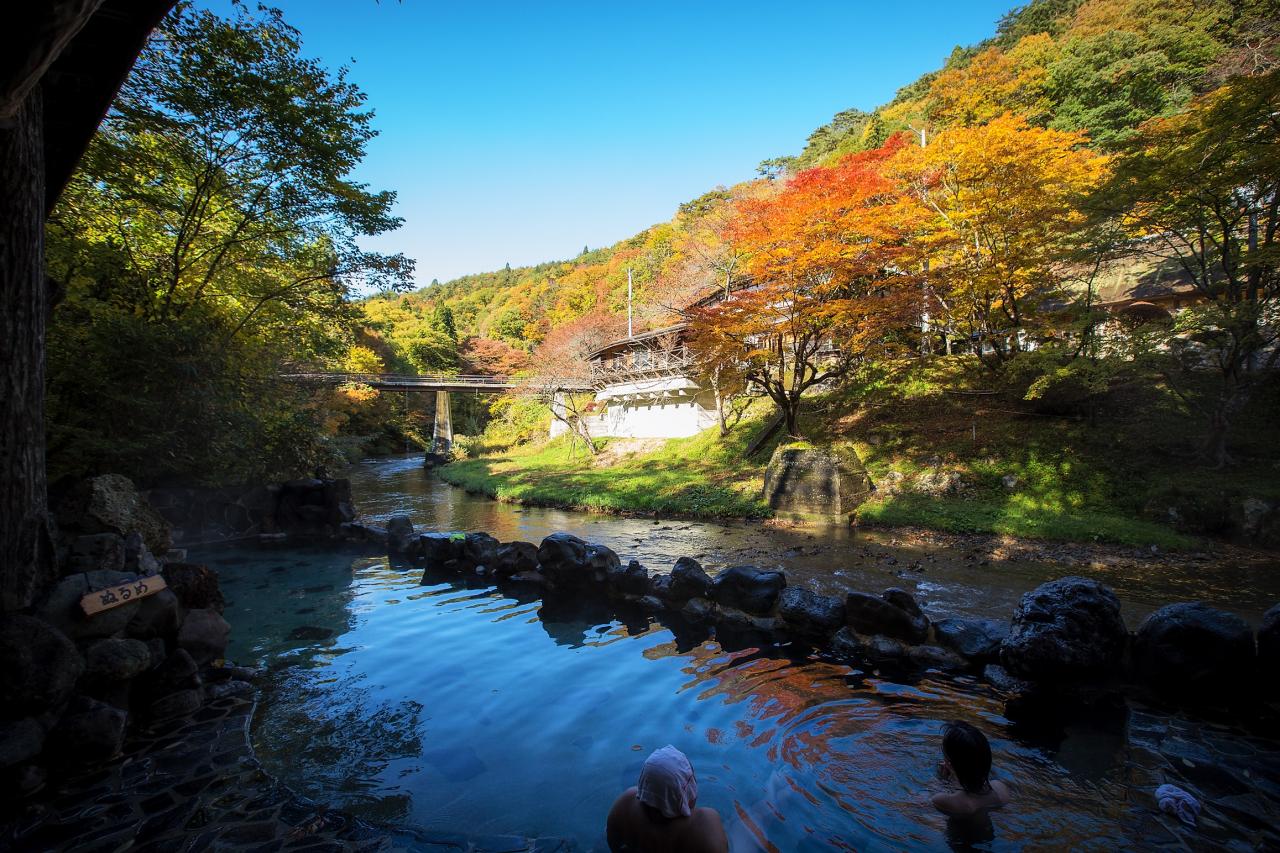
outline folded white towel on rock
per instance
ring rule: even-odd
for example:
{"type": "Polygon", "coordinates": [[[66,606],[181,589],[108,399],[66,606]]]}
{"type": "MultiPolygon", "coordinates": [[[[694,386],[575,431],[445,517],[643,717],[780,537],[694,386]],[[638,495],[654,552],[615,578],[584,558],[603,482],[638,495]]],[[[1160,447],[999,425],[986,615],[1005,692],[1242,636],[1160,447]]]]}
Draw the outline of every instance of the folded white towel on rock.
{"type": "Polygon", "coordinates": [[[1175,816],[1187,826],[1195,826],[1201,807],[1200,802],[1192,795],[1186,791],[1172,784],[1163,784],[1156,789],[1155,795],[1160,809],[1165,812],[1175,816]]]}

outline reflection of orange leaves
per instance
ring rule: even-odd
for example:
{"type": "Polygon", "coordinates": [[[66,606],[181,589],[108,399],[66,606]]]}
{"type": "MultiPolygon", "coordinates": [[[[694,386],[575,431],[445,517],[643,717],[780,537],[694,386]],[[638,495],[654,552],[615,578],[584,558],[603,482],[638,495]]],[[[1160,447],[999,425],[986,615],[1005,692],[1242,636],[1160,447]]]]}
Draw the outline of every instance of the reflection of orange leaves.
{"type": "Polygon", "coordinates": [[[723,743],[724,737],[723,733],[719,728],[711,727],[706,730],[706,737],[709,743],[716,745],[723,743]]]}

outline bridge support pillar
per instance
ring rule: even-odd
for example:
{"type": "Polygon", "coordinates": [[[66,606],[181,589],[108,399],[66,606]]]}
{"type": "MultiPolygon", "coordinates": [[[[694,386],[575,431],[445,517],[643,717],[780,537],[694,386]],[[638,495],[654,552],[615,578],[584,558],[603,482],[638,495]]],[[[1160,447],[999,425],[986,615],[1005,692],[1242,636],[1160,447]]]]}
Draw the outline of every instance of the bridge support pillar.
{"type": "Polygon", "coordinates": [[[448,454],[451,449],[453,437],[449,391],[437,390],[435,396],[435,408],[433,436],[431,452],[438,454],[448,454]]]}
{"type": "Polygon", "coordinates": [[[570,430],[567,421],[567,405],[565,392],[555,392],[552,397],[550,405],[552,412],[549,433],[549,437],[553,439],[565,434],[570,430]]]}

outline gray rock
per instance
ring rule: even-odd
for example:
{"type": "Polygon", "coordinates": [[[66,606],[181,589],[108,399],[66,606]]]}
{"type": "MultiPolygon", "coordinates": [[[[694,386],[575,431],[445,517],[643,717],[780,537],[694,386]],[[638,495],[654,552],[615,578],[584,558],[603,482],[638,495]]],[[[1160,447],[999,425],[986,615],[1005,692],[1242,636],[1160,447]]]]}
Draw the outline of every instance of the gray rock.
{"type": "Polygon", "coordinates": [[[151,662],[151,653],[146,643],[135,639],[108,638],[93,642],[85,652],[86,666],[84,677],[87,681],[98,684],[127,681],[136,677],[150,668],[151,662]]]}
{"type": "Polygon", "coordinates": [[[939,620],[933,623],[936,637],[940,644],[979,664],[997,663],[1001,645],[1010,632],[1009,623],[990,619],[948,618],[939,620]]]}
{"type": "Polygon", "coordinates": [[[189,652],[184,649],[179,648],[167,657],[148,677],[156,694],[166,694],[177,690],[200,687],[201,683],[198,664],[189,652]]]}
{"type": "Polygon", "coordinates": [[[429,570],[444,571],[457,570],[461,565],[465,535],[461,533],[433,532],[419,535],[413,546],[412,556],[422,561],[429,570]]]}
{"type": "Polygon", "coordinates": [[[595,544],[588,544],[586,556],[591,580],[596,583],[603,583],[612,575],[621,570],[621,560],[614,551],[606,546],[595,544]]]}
{"type": "Polygon", "coordinates": [[[253,691],[253,687],[249,682],[232,679],[208,685],[204,688],[205,701],[212,701],[229,696],[250,695],[253,691]]]}
{"type": "MultiPolygon", "coordinates": [[[[74,538],[71,542],[68,564],[68,571],[82,572],[103,569],[114,571],[123,571],[126,566],[126,549],[125,538],[117,533],[108,532],[81,535],[74,538]]],[[[131,535],[141,541],[140,535],[135,533],[131,535]]]]}
{"type": "Polygon", "coordinates": [[[908,655],[908,646],[896,639],[881,634],[866,636],[861,635],[848,626],[838,630],[832,640],[831,648],[835,654],[850,659],[878,663],[898,661],[908,655]]]}
{"type": "Polygon", "coordinates": [[[539,571],[524,571],[511,575],[507,580],[512,583],[517,584],[522,584],[544,588],[549,585],[548,579],[539,571]]]}
{"type": "Polygon", "coordinates": [[[871,635],[879,634],[911,643],[922,643],[927,638],[928,620],[920,613],[917,605],[915,614],[884,598],[861,592],[849,592],[845,601],[845,618],[848,625],[860,634],[871,635]]]}
{"type": "Polygon", "coordinates": [[[94,764],[108,760],[119,754],[123,742],[127,718],[126,712],[108,704],[84,697],[76,697],[49,734],[46,742],[57,759],[69,764],[94,764]]]}
{"type": "Polygon", "coordinates": [[[658,611],[664,609],[665,605],[661,599],[654,595],[645,595],[637,599],[637,604],[644,609],[650,611],[658,611]]]}
{"type": "Polygon", "coordinates": [[[142,599],[136,612],[125,628],[125,634],[130,637],[145,640],[175,636],[180,626],[181,621],[180,604],[177,596],[170,588],[164,590],[142,599]]]}
{"type": "Polygon", "coordinates": [[[83,480],[70,490],[58,506],[57,517],[60,530],[80,534],[113,533],[123,536],[135,530],[140,533],[152,553],[165,553],[172,545],[169,526],[164,520],[138,492],[131,481],[120,475],[108,474],[83,480]]]}
{"type": "Polygon", "coordinates": [[[398,515],[389,519],[386,526],[388,537],[388,549],[391,554],[405,554],[409,552],[414,540],[414,531],[412,521],[408,515],[398,515]]]}
{"type": "Polygon", "coordinates": [[[907,648],[907,656],[910,661],[918,666],[948,671],[961,671],[969,668],[970,662],[953,651],[942,647],[931,645],[920,645],[907,648]]]}
{"type": "Polygon", "coordinates": [[[680,610],[680,614],[686,619],[695,623],[705,623],[714,617],[714,606],[704,598],[694,598],[687,601],[680,610]]]}
{"type": "Polygon", "coordinates": [[[681,601],[696,597],[707,597],[713,581],[697,560],[689,557],[681,557],[676,562],[670,574],[670,585],[666,595],[673,599],[681,601]]]}
{"type": "Polygon", "coordinates": [[[493,566],[496,561],[500,544],[497,539],[486,533],[480,532],[466,533],[463,545],[463,559],[468,568],[474,568],[478,566],[493,566]]]}
{"type": "Polygon", "coordinates": [[[609,574],[607,581],[611,590],[619,594],[638,597],[646,595],[650,590],[648,570],[637,561],[633,560],[625,567],[619,566],[609,574]]]}
{"type": "Polygon", "coordinates": [[[914,618],[923,618],[924,614],[914,596],[905,590],[897,587],[885,589],[881,594],[881,598],[905,611],[914,618]]]}
{"type": "Polygon", "coordinates": [[[1067,577],[1045,583],[1023,596],[1013,615],[1010,633],[1002,645],[1001,664],[1014,676],[1033,681],[1075,681],[1108,675],[1117,669],[1125,651],[1128,635],[1121,616],[1119,601],[1111,590],[1094,580],[1078,577],[1067,577]]]}
{"type": "Polygon", "coordinates": [[[710,596],[716,603],[739,609],[754,615],[763,616],[770,614],[786,584],[785,576],[781,571],[760,569],[753,566],[733,566],[720,573],[712,582],[710,596]]]}
{"type": "Polygon", "coordinates": [[[657,597],[664,600],[671,600],[675,598],[671,593],[672,579],[669,574],[657,574],[652,577],[650,584],[652,594],[657,597]]]}
{"type": "Polygon", "coordinates": [[[147,715],[152,719],[157,721],[190,716],[203,707],[204,695],[201,689],[192,688],[177,691],[154,700],[147,708],[147,715]]]}
{"type": "Polygon", "coordinates": [[[212,609],[220,613],[224,610],[225,602],[221,592],[218,573],[209,567],[201,564],[181,563],[170,563],[163,568],[163,575],[167,584],[177,597],[183,610],[212,609]]]}
{"type": "Polygon", "coordinates": [[[1280,603],[1269,609],[1264,615],[1257,636],[1258,669],[1263,687],[1271,693],[1280,692],[1280,603]]]}
{"type": "Polygon", "coordinates": [[[53,625],[73,640],[80,640],[106,637],[121,633],[138,610],[141,600],[135,600],[88,617],[84,613],[80,604],[82,597],[92,591],[105,589],[136,580],[134,576],[126,573],[104,570],[65,576],[51,591],[36,612],[37,616],[53,625]]]}
{"type": "Polygon", "coordinates": [[[0,614],[0,715],[13,718],[40,714],[61,704],[67,697],[84,670],[84,661],[74,645],[66,636],[44,621],[22,614],[0,614]]]}
{"type": "Polygon", "coordinates": [[[1014,695],[1018,695],[1030,692],[1032,688],[1031,683],[1013,676],[1003,667],[997,664],[989,664],[983,670],[983,679],[1003,693],[1014,695]]]}
{"type": "Polygon", "coordinates": [[[1254,680],[1256,663],[1254,638],[1250,627],[1240,616],[1212,608],[1201,602],[1169,604],[1147,616],[1136,631],[1133,649],[1134,672],[1138,679],[1167,694],[1177,694],[1188,700],[1204,699],[1247,690],[1254,680]]]}
{"type": "Polygon", "coordinates": [[[543,539],[538,549],[537,559],[543,573],[556,584],[563,582],[569,583],[586,571],[588,544],[583,540],[568,533],[555,533],[543,539]]]}
{"type": "Polygon", "coordinates": [[[144,576],[158,574],[162,568],[160,562],[151,552],[139,532],[135,531],[128,534],[124,540],[124,570],[144,576]]]}
{"type": "Polygon", "coordinates": [[[43,748],[46,734],[44,728],[37,719],[29,717],[17,720],[0,720],[0,768],[7,768],[28,760],[39,754],[43,748]]]}
{"type": "Polygon", "coordinates": [[[178,646],[186,650],[197,663],[206,663],[222,657],[229,639],[230,626],[217,610],[209,609],[191,610],[184,620],[177,639],[178,646]]]}
{"type": "Polygon", "coordinates": [[[349,521],[339,525],[339,532],[343,539],[353,542],[367,543],[377,547],[389,549],[389,536],[386,528],[349,521]]]}
{"type": "Polygon", "coordinates": [[[499,546],[492,566],[496,575],[500,577],[508,577],[520,572],[538,571],[538,547],[532,543],[520,541],[514,541],[499,546]]]}
{"type": "Polygon", "coordinates": [[[779,597],[778,614],[790,629],[805,637],[821,640],[831,636],[844,624],[844,603],[835,596],[822,595],[800,587],[785,587],[779,597]]]}

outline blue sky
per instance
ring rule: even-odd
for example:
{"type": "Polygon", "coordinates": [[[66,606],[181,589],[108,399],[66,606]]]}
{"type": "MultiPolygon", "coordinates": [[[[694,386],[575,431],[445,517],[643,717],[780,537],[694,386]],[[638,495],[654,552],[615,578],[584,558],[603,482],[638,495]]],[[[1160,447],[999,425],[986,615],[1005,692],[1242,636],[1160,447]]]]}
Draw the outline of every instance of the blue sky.
{"type": "MultiPolygon", "coordinates": [[[[395,190],[403,228],[366,242],[369,249],[403,252],[418,260],[418,282],[574,256],[585,246],[605,246],[672,216],[677,205],[715,186],[751,178],[761,159],[799,152],[809,132],[849,106],[867,109],[891,99],[896,89],[940,65],[953,46],[977,42],[993,33],[996,20],[1017,0],[963,0],[959,2],[698,2],[431,2],[420,0],[274,0],[303,37],[305,54],[332,66],[351,65],[353,80],[367,93],[379,132],[356,176],[376,189],[395,190]]],[[[228,0],[199,0],[199,5],[225,12],[228,0]]]]}

